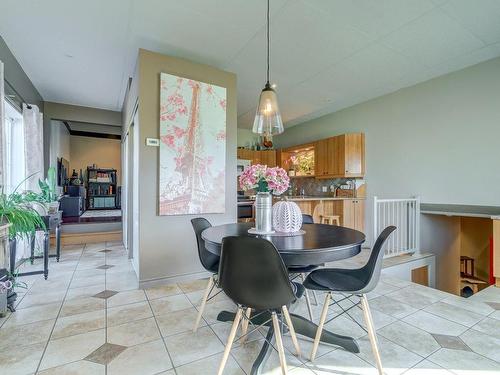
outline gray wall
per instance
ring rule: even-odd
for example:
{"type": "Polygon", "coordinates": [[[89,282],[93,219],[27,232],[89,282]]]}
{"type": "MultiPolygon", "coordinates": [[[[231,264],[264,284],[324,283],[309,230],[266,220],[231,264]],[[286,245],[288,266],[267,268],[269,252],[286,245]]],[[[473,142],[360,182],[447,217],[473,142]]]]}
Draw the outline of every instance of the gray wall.
{"type": "Polygon", "coordinates": [[[69,132],[64,124],[60,121],[55,120],[51,122],[50,147],[49,145],[50,163],[50,167],[54,167],[57,168],[57,158],[63,158],[70,162],[70,136],[69,132]]]}
{"type": "MultiPolygon", "coordinates": [[[[498,144],[500,137],[500,58],[497,58],[372,100],[287,129],[282,135],[275,137],[275,141],[279,147],[303,143],[337,134],[362,131],[366,133],[366,177],[369,197],[406,197],[419,194],[424,202],[450,203],[480,205],[500,205],[500,160],[498,144]]],[[[371,223],[370,203],[367,222],[371,223]]]]}
{"type": "Polygon", "coordinates": [[[139,148],[139,276],[140,282],[169,278],[175,280],[192,277],[203,270],[198,259],[195,237],[190,222],[194,215],[158,216],[158,180],[159,148],[145,146],[145,137],[159,138],[159,93],[160,73],[164,72],[213,84],[227,88],[226,171],[226,214],[196,215],[205,217],[214,224],[236,222],[236,144],[237,140],[236,85],[236,75],[208,66],[143,50],[139,51],[139,139],[134,139],[139,148]]]}
{"type": "Polygon", "coordinates": [[[251,147],[254,142],[258,137],[257,135],[253,133],[251,129],[244,129],[238,128],[237,131],[237,146],[240,147],[251,147]]]}
{"type": "Polygon", "coordinates": [[[21,96],[21,99],[28,103],[37,105],[43,113],[44,107],[43,98],[37,90],[16,59],[1,36],[0,37],[0,59],[4,64],[5,81],[21,96]]]}

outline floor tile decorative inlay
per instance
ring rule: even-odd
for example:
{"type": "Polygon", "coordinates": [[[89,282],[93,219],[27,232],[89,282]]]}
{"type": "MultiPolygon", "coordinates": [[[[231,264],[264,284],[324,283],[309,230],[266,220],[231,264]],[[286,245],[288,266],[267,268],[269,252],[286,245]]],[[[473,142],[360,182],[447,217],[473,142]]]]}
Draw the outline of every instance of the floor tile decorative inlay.
{"type": "MultiPolygon", "coordinates": [[[[50,258],[51,275],[48,281],[39,276],[25,278],[29,290],[20,291],[18,311],[0,319],[0,374],[13,375],[136,375],[171,375],[216,374],[232,324],[216,320],[221,311],[235,312],[236,306],[223,292],[208,301],[198,331],[193,334],[192,329],[208,279],[158,285],[141,290],[133,266],[120,242],[63,246],[61,261],[50,258]]],[[[379,348],[387,375],[407,375],[497,374],[500,366],[500,288],[488,287],[468,299],[382,275],[377,289],[368,295],[379,342],[379,348]]],[[[319,345],[317,360],[313,363],[304,363],[293,355],[291,337],[286,333],[283,340],[290,373],[304,375],[343,373],[352,375],[375,374],[376,370],[370,343],[365,331],[344,314],[324,326],[335,333],[355,337],[361,352],[354,354],[329,345],[319,345]]],[[[267,327],[259,332],[253,332],[245,344],[236,341],[224,372],[233,375],[250,373],[254,360],[262,348],[267,327]]],[[[269,375],[279,372],[279,355],[273,350],[262,371],[269,375]]],[[[301,298],[290,308],[294,314],[308,316],[306,300],[301,298]]],[[[321,315],[324,294],[319,292],[318,304],[311,306],[316,319],[321,315]]],[[[311,352],[312,341],[298,337],[303,353],[311,352]]],[[[334,262],[339,267],[358,264],[361,259],[345,262],[334,262]]],[[[352,318],[362,322],[361,310],[355,310],[352,318]]],[[[331,307],[332,316],[341,311],[338,305],[331,307]]],[[[345,308],[351,306],[345,301],[338,301],[345,308]]],[[[366,250],[366,256],[361,264],[365,264],[369,254],[366,250]]]]}
{"type": "Polygon", "coordinates": [[[441,347],[449,349],[460,350],[471,351],[471,349],[464,343],[460,337],[447,335],[437,334],[431,334],[437,342],[441,347]]]}
{"type": "Polygon", "coordinates": [[[93,297],[105,299],[107,299],[113,296],[118,293],[117,291],[109,290],[105,290],[92,296],[93,297]]]}
{"type": "Polygon", "coordinates": [[[108,364],[122,352],[128,348],[124,346],[109,343],[105,343],[86,357],[85,360],[104,365],[108,364]]]}
{"type": "Polygon", "coordinates": [[[496,310],[500,310],[500,303],[496,302],[484,302],[491,307],[496,310]]]}
{"type": "Polygon", "coordinates": [[[103,265],[95,268],[98,269],[105,270],[113,267],[115,266],[113,265],[103,265]]]}

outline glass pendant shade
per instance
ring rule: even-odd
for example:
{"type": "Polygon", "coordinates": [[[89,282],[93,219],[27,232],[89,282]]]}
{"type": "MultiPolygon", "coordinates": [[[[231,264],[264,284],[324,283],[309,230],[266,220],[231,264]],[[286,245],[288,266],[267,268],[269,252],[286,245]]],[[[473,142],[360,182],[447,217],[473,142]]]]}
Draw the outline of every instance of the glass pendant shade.
{"type": "Polygon", "coordinates": [[[264,136],[274,135],[283,133],[284,129],[282,120],[278,105],[276,93],[267,82],[265,87],[260,94],[259,102],[253,126],[253,133],[255,133],[264,136]]]}

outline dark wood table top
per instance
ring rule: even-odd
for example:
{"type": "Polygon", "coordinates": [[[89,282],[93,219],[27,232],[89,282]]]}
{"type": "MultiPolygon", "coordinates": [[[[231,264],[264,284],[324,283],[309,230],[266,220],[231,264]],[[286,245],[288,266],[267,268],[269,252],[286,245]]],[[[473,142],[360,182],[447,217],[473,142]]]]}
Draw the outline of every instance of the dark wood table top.
{"type": "Polygon", "coordinates": [[[294,236],[266,236],[251,234],[247,233],[254,223],[235,223],[216,226],[204,230],[202,234],[207,250],[219,256],[220,254],[222,239],[228,236],[256,236],[267,239],[273,243],[282,256],[285,263],[289,266],[299,266],[318,265],[327,262],[349,258],[357,254],[361,251],[361,246],[365,241],[365,235],[358,231],[344,227],[321,224],[305,224],[301,227],[306,233],[302,235],[294,236]]]}

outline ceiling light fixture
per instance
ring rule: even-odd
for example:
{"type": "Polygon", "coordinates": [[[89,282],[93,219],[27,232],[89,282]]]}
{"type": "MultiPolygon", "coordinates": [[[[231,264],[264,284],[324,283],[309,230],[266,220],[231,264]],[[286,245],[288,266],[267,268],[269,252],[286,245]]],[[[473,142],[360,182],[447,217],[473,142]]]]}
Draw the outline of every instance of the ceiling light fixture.
{"type": "Polygon", "coordinates": [[[284,129],[282,120],[278,104],[276,93],[270,83],[270,21],[269,23],[270,15],[270,2],[267,0],[267,81],[260,95],[259,101],[253,126],[253,133],[259,134],[264,136],[268,136],[283,133],[284,129]]]}

